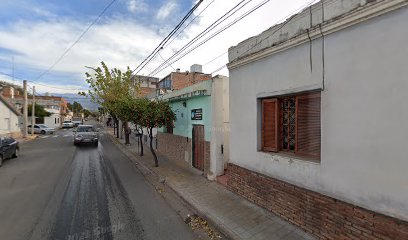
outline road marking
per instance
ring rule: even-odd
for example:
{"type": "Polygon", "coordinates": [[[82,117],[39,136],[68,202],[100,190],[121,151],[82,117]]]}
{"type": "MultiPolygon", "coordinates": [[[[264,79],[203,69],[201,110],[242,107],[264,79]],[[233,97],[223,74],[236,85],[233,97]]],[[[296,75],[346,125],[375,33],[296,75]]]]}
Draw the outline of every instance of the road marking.
{"type": "Polygon", "coordinates": [[[50,137],[48,136],[42,136],[40,137],[44,139],[50,137]]]}
{"type": "Polygon", "coordinates": [[[70,137],[74,135],[71,134],[66,134],[62,137],[70,137]]]}
{"type": "Polygon", "coordinates": [[[59,137],[59,135],[54,135],[53,138],[59,137]]]}

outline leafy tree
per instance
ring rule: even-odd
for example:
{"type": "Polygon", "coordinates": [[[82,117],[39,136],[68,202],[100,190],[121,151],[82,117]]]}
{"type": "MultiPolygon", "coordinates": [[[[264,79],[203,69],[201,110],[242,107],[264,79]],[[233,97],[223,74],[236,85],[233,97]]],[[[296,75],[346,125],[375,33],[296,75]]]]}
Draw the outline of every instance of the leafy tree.
{"type": "MultiPolygon", "coordinates": [[[[130,130],[128,124],[129,117],[124,109],[128,106],[132,96],[139,91],[139,86],[134,84],[132,80],[131,81],[132,72],[128,66],[126,72],[123,72],[116,68],[110,70],[106,64],[102,61],[101,63],[102,67],[91,68],[94,72],[91,74],[87,72],[86,75],[87,79],[86,80],[90,87],[87,93],[81,91],[79,94],[84,96],[89,95],[92,101],[99,104],[112,115],[116,124],[118,123],[118,117],[124,124],[126,140],[126,144],[129,144],[129,138],[130,130]]],[[[119,129],[117,129],[117,136],[119,136],[119,129]]]]}
{"type": "MultiPolygon", "coordinates": [[[[35,117],[41,118],[46,117],[52,116],[51,115],[51,113],[45,110],[43,106],[36,104],[35,105],[35,117]]],[[[28,106],[28,116],[32,116],[32,104],[31,104],[29,105],[28,106]]]]}
{"type": "Polygon", "coordinates": [[[159,128],[164,126],[173,125],[173,123],[176,119],[176,115],[172,110],[168,102],[161,100],[157,100],[155,101],[148,101],[148,104],[145,105],[141,117],[140,121],[142,125],[147,128],[150,139],[150,149],[153,156],[154,156],[155,166],[158,167],[158,161],[157,156],[154,150],[152,145],[153,139],[153,128],[159,128]]]}
{"type": "Polygon", "coordinates": [[[133,102],[130,110],[132,118],[131,117],[131,122],[136,126],[136,130],[137,130],[140,143],[141,143],[140,148],[141,146],[140,156],[144,156],[143,142],[142,144],[143,130],[144,126],[145,127],[143,119],[144,119],[143,116],[145,113],[150,101],[146,98],[139,98],[137,99],[133,99],[133,102]]]}
{"type": "Polygon", "coordinates": [[[74,115],[75,114],[79,114],[83,109],[82,105],[79,103],[75,101],[74,101],[72,106],[73,108],[74,115]]]}
{"type": "Polygon", "coordinates": [[[78,102],[74,101],[71,105],[71,103],[67,103],[67,108],[71,110],[74,114],[74,115],[78,115],[83,109],[82,105],[78,102]]]}
{"type": "Polygon", "coordinates": [[[83,109],[82,108],[81,113],[83,113],[85,118],[89,117],[92,113],[87,109],[83,109]]]}

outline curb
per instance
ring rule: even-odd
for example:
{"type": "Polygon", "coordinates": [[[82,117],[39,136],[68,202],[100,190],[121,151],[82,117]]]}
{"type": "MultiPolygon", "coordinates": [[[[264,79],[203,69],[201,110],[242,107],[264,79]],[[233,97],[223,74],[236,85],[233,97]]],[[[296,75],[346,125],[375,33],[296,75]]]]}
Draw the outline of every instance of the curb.
{"type": "MultiPolygon", "coordinates": [[[[196,205],[191,199],[189,199],[179,192],[175,186],[170,182],[166,181],[165,185],[166,185],[186,204],[200,216],[204,216],[211,226],[212,226],[218,231],[222,233],[227,239],[234,240],[240,240],[242,239],[233,232],[228,229],[222,222],[217,220],[210,216],[207,212],[202,210],[198,207],[196,205]]],[[[153,180],[148,177],[152,176],[156,179],[154,180],[159,182],[160,178],[165,178],[165,177],[152,170],[141,162],[137,160],[136,156],[128,150],[124,148],[123,144],[118,141],[115,137],[108,133],[109,139],[122,151],[141,172],[144,176],[146,180],[150,182],[154,185],[151,181],[153,180]],[[150,174],[150,176],[147,175],[150,174]]]]}

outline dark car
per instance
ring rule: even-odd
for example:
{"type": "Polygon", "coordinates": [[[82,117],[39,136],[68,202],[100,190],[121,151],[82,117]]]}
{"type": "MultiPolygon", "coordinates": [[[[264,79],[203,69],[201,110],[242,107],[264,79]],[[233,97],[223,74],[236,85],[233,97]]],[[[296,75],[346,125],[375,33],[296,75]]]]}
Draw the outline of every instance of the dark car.
{"type": "Polygon", "coordinates": [[[99,136],[99,132],[91,125],[79,125],[75,131],[74,138],[74,145],[82,144],[85,143],[92,144],[96,146],[98,146],[99,136]]]}
{"type": "Polygon", "coordinates": [[[0,137],[0,167],[5,159],[18,157],[19,149],[19,144],[15,139],[8,137],[0,137]]]}

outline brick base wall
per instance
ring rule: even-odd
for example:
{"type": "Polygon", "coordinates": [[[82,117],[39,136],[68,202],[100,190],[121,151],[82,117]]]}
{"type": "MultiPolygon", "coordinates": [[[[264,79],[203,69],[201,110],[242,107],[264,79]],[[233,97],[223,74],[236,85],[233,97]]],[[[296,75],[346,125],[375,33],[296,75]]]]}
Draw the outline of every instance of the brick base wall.
{"type": "MultiPolygon", "coordinates": [[[[158,152],[179,165],[190,167],[192,166],[192,139],[177,135],[167,133],[157,132],[158,148],[158,152]],[[186,151],[187,153],[187,162],[186,159],[186,151]]],[[[210,159],[210,142],[205,141],[204,146],[204,169],[203,173],[206,177],[209,169],[210,159]]]]}
{"type": "Polygon", "coordinates": [[[180,165],[186,166],[191,167],[192,138],[187,138],[182,136],[165,133],[159,132],[157,134],[158,148],[158,152],[162,154],[172,161],[180,165]],[[186,162],[185,156],[187,150],[188,157],[186,162]]]}
{"type": "Polygon", "coordinates": [[[228,177],[228,189],[244,197],[250,201],[255,203],[321,239],[387,239],[391,240],[408,239],[408,222],[400,220],[367,210],[327,196],[257,173],[230,163],[227,173],[228,177]]]}
{"type": "Polygon", "coordinates": [[[204,147],[204,168],[203,175],[206,176],[208,175],[210,168],[210,159],[211,155],[210,150],[210,142],[206,141],[205,140],[204,147]]]}

